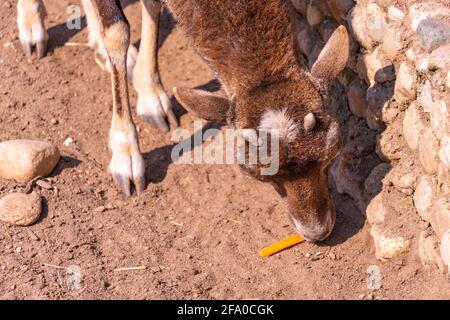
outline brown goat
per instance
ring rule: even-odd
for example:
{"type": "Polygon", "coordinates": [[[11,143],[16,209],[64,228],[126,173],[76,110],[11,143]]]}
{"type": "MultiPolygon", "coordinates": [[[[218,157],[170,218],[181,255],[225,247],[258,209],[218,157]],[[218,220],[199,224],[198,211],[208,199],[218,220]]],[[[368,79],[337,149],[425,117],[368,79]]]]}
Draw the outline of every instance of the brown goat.
{"type": "MultiPolygon", "coordinates": [[[[262,176],[255,166],[243,165],[242,170],[255,178],[272,183],[287,201],[290,215],[299,233],[307,239],[313,241],[323,240],[331,233],[335,222],[335,208],[328,189],[327,180],[328,166],[338,153],[341,145],[339,126],[326,112],[328,102],[327,95],[328,88],[347,63],[349,47],[348,33],[344,27],[340,27],[335,31],[310,71],[306,69],[296,49],[294,24],[292,23],[293,9],[288,0],[165,0],[163,1],[173,14],[193,45],[222,82],[227,98],[200,90],[180,88],[174,90],[177,99],[185,108],[200,118],[225,123],[237,129],[277,130],[281,133],[280,150],[280,171],[272,176],[262,176]]],[[[127,193],[130,181],[134,181],[138,191],[142,190],[143,169],[136,133],[129,109],[126,73],[129,42],[129,27],[118,0],[91,0],[102,29],[102,39],[110,61],[113,86],[114,107],[110,141],[113,157],[110,168],[117,184],[127,193]]],[[[151,42],[143,37],[145,54],[139,54],[134,80],[143,85],[152,87],[159,79],[156,62],[156,37],[160,6],[157,0],[142,0],[143,12],[147,11],[147,24],[143,24],[147,37],[151,37],[151,42]]]]}

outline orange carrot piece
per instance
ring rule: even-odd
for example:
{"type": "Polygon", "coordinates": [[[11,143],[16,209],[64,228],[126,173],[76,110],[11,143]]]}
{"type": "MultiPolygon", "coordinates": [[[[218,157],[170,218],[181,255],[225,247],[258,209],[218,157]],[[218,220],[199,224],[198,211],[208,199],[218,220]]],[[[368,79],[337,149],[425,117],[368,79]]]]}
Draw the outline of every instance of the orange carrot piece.
{"type": "Polygon", "coordinates": [[[296,234],[269,246],[262,249],[259,253],[260,257],[265,257],[270,256],[290,247],[294,246],[306,240],[298,234],[296,234]]]}

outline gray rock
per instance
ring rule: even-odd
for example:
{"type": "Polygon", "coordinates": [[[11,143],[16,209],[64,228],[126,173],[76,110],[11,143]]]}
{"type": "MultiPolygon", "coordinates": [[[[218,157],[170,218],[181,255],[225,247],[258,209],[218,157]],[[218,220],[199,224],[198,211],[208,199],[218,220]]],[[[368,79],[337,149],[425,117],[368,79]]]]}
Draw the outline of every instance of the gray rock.
{"type": "Polygon", "coordinates": [[[416,34],[420,44],[426,51],[430,52],[441,46],[450,42],[450,25],[444,21],[434,18],[429,18],[421,21],[418,26],[416,34]]]}
{"type": "Polygon", "coordinates": [[[41,198],[38,194],[34,192],[30,194],[12,193],[7,195],[0,200],[0,221],[6,222],[11,224],[23,226],[27,226],[32,224],[37,221],[42,211],[42,207],[41,198]]]}
{"type": "Polygon", "coordinates": [[[383,68],[379,69],[375,72],[375,81],[379,83],[383,83],[389,81],[395,80],[396,78],[395,69],[393,65],[390,65],[383,68]]]}

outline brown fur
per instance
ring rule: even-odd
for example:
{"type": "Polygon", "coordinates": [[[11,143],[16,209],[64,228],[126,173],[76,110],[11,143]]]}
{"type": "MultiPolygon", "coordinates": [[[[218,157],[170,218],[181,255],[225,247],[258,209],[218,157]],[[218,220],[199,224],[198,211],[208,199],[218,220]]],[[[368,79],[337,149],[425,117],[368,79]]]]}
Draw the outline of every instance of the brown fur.
{"type": "MultiPolygon", "coordinates": [[[[272,183],[287,200],[291,217],[309,240],[322,240],[328,236],[334,223],[335,211],[327,186],[327,167],[340,150],[340,137],[337,122],[327,114],[327,87],[344,67],[348,58],[348,36],[345,28],[340,27],[333,35],[310,72],[306,69],[297,53],[297,45],[295,41],[295,27],[291,20],[293,15],[292,6],[288,0],[164,0],[191,41],[193,45],[221,80],[228,97],[222,97],[202,91],[182,88],[175,90],[176,97],[185,107],[196,115],[210,120],[227,121],[232,127],[257,129],[263,115],[267,110],[287,110],[286,114],[299,129],[293,141],[282,141],[280,148],[280,171],[275,176],[261,176],[255,167],[242,166],[243,170],[254,177],[272,183]],[[305,126],[305,115],[314,114],[314,127],[305,126]]],[[[102,37],[111,65],[113,100],[113,119],[110,134],[110,145],[114,155],[109,168],[117,184],[126,194],[130,194],[130,180],[133,181],[138,192],[144,189],[144,168],[134,124],[131,117],[126,76],[127,51],[129,44],[129,26],[118,0],[91,0],[102,29],[102,37]]],[[[159,0],[141,0],[146,16],[143,25],[148,27],[147,39],[143,40],[143,54],[138,60],[138,66],[150,72],[137,71],[135,85],[140,89],[154,86],[159,88],[144,94],[159,92],[160,102],[163,89],[159,82],[156,53],[159,0]]],[[[163,119],[161,113],[152,120],[162,129],[168,128],[163,119]]],[[[175,118],[166,104],[165,113],[176,127],[175,118]]],[[[145,100],[142,105],[145,114],[145,100]]]]}
{"type": "MultiPolygon", "coordinates": [[[[327,167],[340,150],[340,137],[336,121],[326,114],[327,88],[345,65],[348,58],[348,37],[345,28],[338,28],[309,74],[297,56],[290,1],[276,0],[183,0],[165,0],[166,4],[175,16],[197,50],[217,74],[229,96],[228,124],[238,128],[257,128],[266,110],[287,109],[287,114],[300,128],[304,128],[304,118],[309,113],[313,113],[317,123],[311,132],[302,129],[294,141],[283,141],[280,147],[280,172],[274,176],[260,176],[258,167],[242,166],[242,170],[258,179],[273,183],[286,198],[292,218],[301,224],[304,229],[314,231],[307,237],[311,240],[323,240],[331,231],[326,222],[334,226],[335,210],[327,186],[327,167]]],[[[223,109],[223,99],[216,101],[209,95],[178,88],[174,93],[182,104],[196,115],[211,120],[211,115],[223,109]],[[208,111],[204,106],[209,105],[208,111]]]]}

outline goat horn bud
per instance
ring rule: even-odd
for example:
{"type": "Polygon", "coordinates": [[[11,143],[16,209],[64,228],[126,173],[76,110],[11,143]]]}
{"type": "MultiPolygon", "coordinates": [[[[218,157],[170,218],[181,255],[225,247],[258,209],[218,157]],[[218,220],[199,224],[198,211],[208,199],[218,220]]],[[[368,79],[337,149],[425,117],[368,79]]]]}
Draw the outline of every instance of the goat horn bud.
{"type": "Polygon", "coordinates": [[[313,130],[316,124],[316,120],[314,114],[312,113],[310,113],[306,115],[304,119],[304,128],[306,132],[309,132],[313,130]]]}

